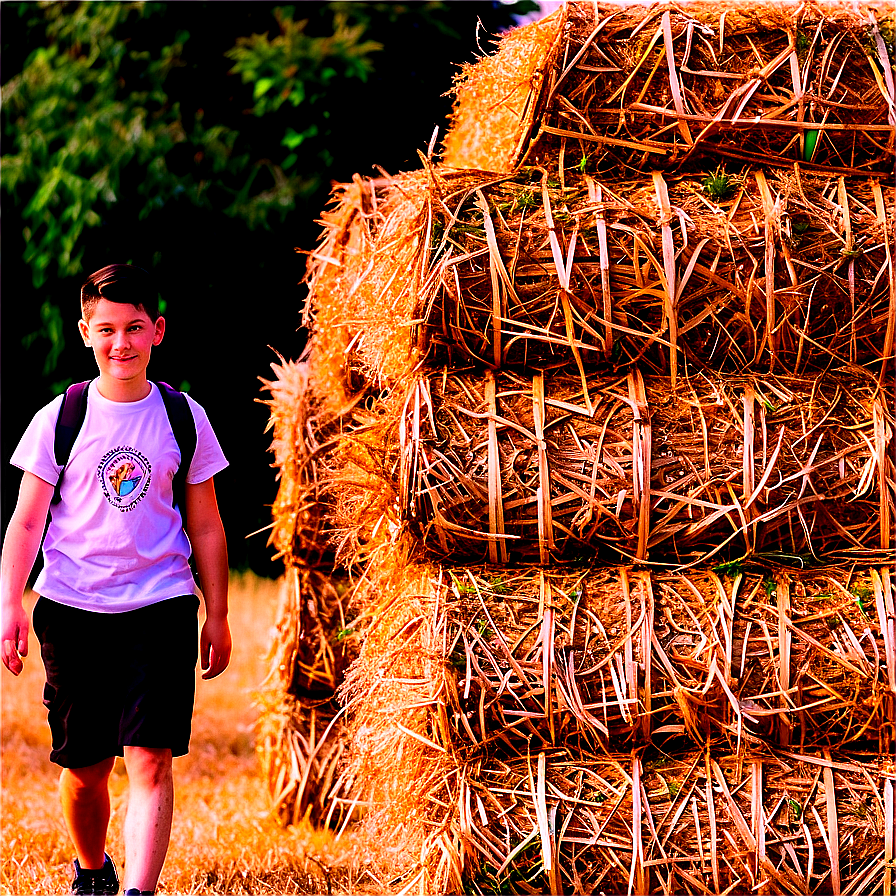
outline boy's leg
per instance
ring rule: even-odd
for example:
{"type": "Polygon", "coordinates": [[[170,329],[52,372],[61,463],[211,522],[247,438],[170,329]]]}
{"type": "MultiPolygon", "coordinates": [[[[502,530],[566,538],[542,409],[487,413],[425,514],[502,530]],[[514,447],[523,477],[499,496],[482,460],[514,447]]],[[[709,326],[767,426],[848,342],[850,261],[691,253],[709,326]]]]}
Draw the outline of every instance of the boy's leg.
{"type": "Polygon", "coordinates": [[[124,880],[124,890],[134,888],[146,892],[154,891],[163,867],[169,844],[173,814],[174,796],[171,750],[129,746],[125,746],[124,753],[129,782],[129,799],[124,828],[126,862],[124,880]]]}
{"type": "Polygon", "coordinates": [[[59,789],[64,819],[82,868],[99,870],[104,866],[106,837],[110,818],[110,804],[108,781],[116,758],[111,757],[97,764],[81,768],[63,769],[59,789]]]}

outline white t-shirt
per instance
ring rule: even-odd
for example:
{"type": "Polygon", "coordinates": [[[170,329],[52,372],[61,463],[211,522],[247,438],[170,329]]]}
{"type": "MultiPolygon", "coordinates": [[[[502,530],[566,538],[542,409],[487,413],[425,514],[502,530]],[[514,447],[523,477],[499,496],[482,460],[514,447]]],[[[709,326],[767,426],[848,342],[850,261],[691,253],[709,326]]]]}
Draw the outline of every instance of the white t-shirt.
{"type": "MultiPolygon", "coordinates": [[[[189,565],[191,549],[179,512],[173,505],[173,478],[181,458],[161,395],[154,383],[147,398],[134,402],[114,402],[100,395],[95,379],[89,386],[86,417],[74,444],[62,483],[60,503],[51,506],[51,520],[43,544],[44,566],[35,584],[35,592],[61,604],[97,612],[125,612],[197,590],[189,565]]],[[[62,395],[36,413],[11,458],[11,463],[55,486],[61,470],[54,458],[54,436],[62,395]]],[[[197,444],[186,480],[190,485],[206,481],[228,465],[203,408],[186,396],[196,425],[197,444]]]]}

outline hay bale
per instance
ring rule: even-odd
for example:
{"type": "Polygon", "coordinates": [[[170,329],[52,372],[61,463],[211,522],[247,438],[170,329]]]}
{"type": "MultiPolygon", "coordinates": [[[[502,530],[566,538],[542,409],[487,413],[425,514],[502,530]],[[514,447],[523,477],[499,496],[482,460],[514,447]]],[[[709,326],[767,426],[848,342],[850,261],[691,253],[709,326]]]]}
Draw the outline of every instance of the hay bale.
{"type": "Polygon", "coordinates": [[[643,171],[715,167],[721,163],[792,167],[794,161],[841,173],[872,173],[887,178],[893,167],[896,118],[893,40],[896,17],[887,2],[740,2],[729,0],[713,3],[571,3],[541,28],[561,29],[558,48],[531,25],[502,41],[495,56],[461,72],[454,128],[446,137],[446,162],[508,172],[523,162],[553,166],[567,154],[597,169],[621,165],[643,171]],[[498,137],[491,153],[480,136],[494,126],[498,137]],[[519,46],[535,49],[531,57],[519,52],[519,46]],[[479,150],[468,155],[462,149],[467,143],[479,150]]]}
{"type": "Polygon", "coordinates": [[[840,749],[852,744],[875,745],[892,738],[893,706],[888,684],[896,672],[887,649],[887,609],[893,599],[891,575],[873,569],[833,568],[824,571],[700,569],[683,573],[657,572],[620,567],[499,570],[494,567],[453,568],[443,575],[450,675],[447,693],[452,742],[445,745],[469,762],[479,761],[490,767],[531,751],[562,746],[569,750],[617,751],[652,742],[675,754],[683,738],[699,744],[726,739],[731,749],[759,744],[840,749]]]}
{"type": "Polygon", "coordinates": [[[348,402],[364,384],[389,389],[419,365],[474,364],[498,368],[558,366],[617,369],[636,362],[645,372],[672,376],[744,370],[801,373],[859,365],[883,376],[896,342],[896,293],[891,246],[895,229],[893,184],[873,178],[813,173],[798,164],[787,170],[752,168],[718,177],[705,167],[677,177],[659,174],[623,179],[586,174],[561,159],[559,165],[522,169],[508,176],[437,169],[402,175],[380,185],[359,181],[337,190],[335,210],[324,217],[328,230],[310,265],[306,323],[325,336],[309,355],[321,400],[335,408],[348,402]]]}
{"type": "Polygon", "coordinates": [[[380,191],[375,212],[337,215],[348,229],[331,233],[320,250],[311,281],[309,321],[317,333],[326,333],[311,356],[323,401],[344,403],[365,383],[392,387],[422,362],[432,366],[478,364],[498,369],[567,366],[580,369],[619,369],[636,362],[646,373],[672,376],[744,370],[801,373],[861,365],[883,377],[896,334],[896,290],[890,246],[896,229],[893,186],[872,180],[808,175],[797,170],[766,175],[759,170],[731,180],[728,198],[711,198],[706,174],[669,180],[656,173],[650,181],[597,179],[568,170],[561,181],[542,169],[526,169],[510,177],[430,171],[428,178],[402,176],[380,191]]]}
{"type": "Polygon", "coordinates": [[[424,279],[422,272],[430,243],[429,178],[426,172],[413,172],[378,184],[356,177],[352,184],[336,187],[333,209],[324,217],[325,232],[317,250],[311,256],[306,277],[310,286],[305,321],[315,333],[326,334],[316,341],[309,355],[315,391],[337,412],[367,381],[378,386],[404,374],[415,365],[411,336],[417,289],[424,279]]]}
{"type": "Polygon", "coordinates": [[[344,671],[356,654],[356,646],[348,631],[349,610],[345,599],[346,583],[315,571],[292,566],[285,577],[270,660],[270,672],[255,697],[260,710],[256,744],[276,815],[287,825],[305,819],[316,825],[339,823],[351,812],[345,808],[350,792],[341,774],[346,742],[342,712],[336,700],[337,689],[342,683],[344,671]]]}
{"type": "Polygon", "coordinates": [[[763,573],[743,572],[728,580],[705,572],[683,577],[628,569],[498,572],[494,567],[441,569],[412,564],[400,544],[375,556],[365,590],[369,616],[360,659],[346,677],[353,783],[371,798],[366,831],[394,846],[392,869],[408,892],[700,892],[749,891],[758,885],[780,892],[853,892],[880,889],[889,860],[883,832],[892,829],[892,768],[875,757],[892,742],[896,660],[892,631],[894,581],[887,571],[778,572],[772,589],[763,573]],[[650,728],[654,746],[620,749],[633,732],[650,728]],[[685,627],[692,637],[687,646],[679,637],[685,627]]]}
{"type": "Polygon", "coordinates": [[[269,429],[273,430],[272,446],[279,483],[269,541],[286,566],[330,570],[349,564],[382,525],[393,525],[397,483],[388,473],[398,455],[397,434],[400,422],[403,395],[396,391],[391,402],[385,393],[371,391],[369,385],[359,381],[358,393],[351,397],[337,389],[325,395],[322,385],[333,380],[320,374],[319,361],[326,368],[326,352],[318,353],[318,346],[327,340],[314,339],[304,361],[272,364],[276,379],[262,382],[272,398],[264,401],[270,408],[269,429]]]}
{"type": "Polygon", "coordinates": [[[441,162],[447,167],[493,171],[509,171],[521,151],[520,141],[528,136],[534,121],[536,102],[547,71],[555,66],[555,57],[561,46],[565,21],[562,9],[541,20],[511,31],[502,38],[498,53],[481,58],[477,63],[464,65],[455,83],[455,105],[451,126],[445,138],[441,162]]]}
{"type": "Polygon", "coordinates": [[[262,380],[263,387],[271,396],[263,401],[269,408],[268,431],[272,431],[272,451],[279,485],[272,511],[273,520],[269,542],[275,549],[274,559],[283,559],[287,566],[308,562],[313,565],[331,552],[323,507],[327,505],[316,467],[317,428],[310,424],[318,415],[314,396],[310,388],[308,362],[289,362],[282,358],[271,366],[275,376],[273,380],[262,380]]]}
{"type": "Polygon", "coordinates": [[[429,364],[477,364],[495,368],[573,366],[619,368],[636,362],[645,373],[676,374],[767,369],[797,373],[848,365],[878,367],[889,351],[880,341],[896,311],[896,301],[887,275],[894,227],[894,186],[867,179],[812,175],[799,171],[747,171],[717,185],[708,171],[677,178],[601,178],[553,168],[524,168],[505,178],[485,174],[443,184],[441,201],[431,203],[437,225],[429,287],[421,293],[419,347],[429,364]]]}
{"type": "Polygon", "coordinates": [[[716,747],[670,755],[659,753],[591,754],[577,750],[550,750],[484,769],[475,779],[463,779],[456,795],[461,811],[457,824],[459,861],[464,860],[468,892],[587,893],[780,893],[883,892],[891,873],[887,865],[893,812],[883,796],[892,794],[892,780],[873,756],[854,757],[825,754],[776,754],[763,751],[734,754],[716,747]]]}
{"type": "Polygon", "coordinates": [[[403,436],[401,508],[410,528],[431,556],[459,561],[550,565],[553,561],[599,557],[612,563],[634,560],[678,565],[757,554],[802,556],[811,563],[823,559],[884,559],[889,531],[881,523],[892,518],[894,472],[887,451],[889,437],[879,391],[874,379],[754,377],[672,383],[668,378],[642,379],[636,371],[613,377],[498,374],[462,370],[421,375],[409,394],[403,436]]]}
{"type": "MultiPolygon", "coordinates": [[[[372,841],[382,844],[382,860],[391,873],[403,875],[421,854],[432,858],[444,832],[444,805],[431,797],[442,789],[445,776],[454,774],[455,766],[447,752],[432,738],[431,725],[433,717],[444,719],[442,691],[445,677],[444,648],[444,615],[440,609],[436,567],[413,562],[405,541],[384,539],[374,548],[364,576],[356,588],[352,599],[364,609],[357,624],[362,635],[359,655],[347,673],[340,695],[347,708],[346,732],[350,746],[345,774],[352,790],[363,798],[364,814],[359,824],[372,841]]],[[[439,892],[446,873],[437,859],[423,863],[421,892],[439,892]]]]}

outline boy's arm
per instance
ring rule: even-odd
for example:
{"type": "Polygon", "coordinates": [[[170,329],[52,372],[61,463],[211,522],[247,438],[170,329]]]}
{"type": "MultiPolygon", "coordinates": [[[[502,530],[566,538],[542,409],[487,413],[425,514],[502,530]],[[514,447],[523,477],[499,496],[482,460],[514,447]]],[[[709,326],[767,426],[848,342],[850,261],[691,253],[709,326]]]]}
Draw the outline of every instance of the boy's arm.
{"type": "Polygon", "coordinates": [[[203,482],[186,485],[186,511],[185,528],[192,546],[205,605],[206,619],[202,627],[200,639],[200,656],[203,679],[211,679],[223,672],[229,664],[232,646],[228,618],[228,584],[229,570],[225,534],[216,499],[213,477],[203,482]]]}
{"type": "Polygon", "coordinates": [[[17,504],[8,526],[0,559],[0,611],[2,615],[2,630],[0,634],[0,647],[3,663],[15,676],[23,670],[22,658],[28,654],[29,620],[23,606],[24,591],[40,547],[50,503],[55,487],[31,473],[25,471],[21,484],[17,504]]]}

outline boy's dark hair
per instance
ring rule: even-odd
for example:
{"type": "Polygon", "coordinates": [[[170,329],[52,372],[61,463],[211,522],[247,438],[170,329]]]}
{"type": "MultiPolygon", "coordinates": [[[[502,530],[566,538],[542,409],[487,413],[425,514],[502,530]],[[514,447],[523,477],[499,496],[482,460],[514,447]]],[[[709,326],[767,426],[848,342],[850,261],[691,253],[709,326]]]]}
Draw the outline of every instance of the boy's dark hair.
{"type": "Polygon", "coordinates": [[[158,289],[149,273],[140,267],[127,264],[111,264],[93,273],[82,286],[80,300],[82,317],[85,321],[89,321],[99,300],[103,299],[122,304],[130,304],[138,308],[142,308],[154,323],[159,318],[158,289]]]}

